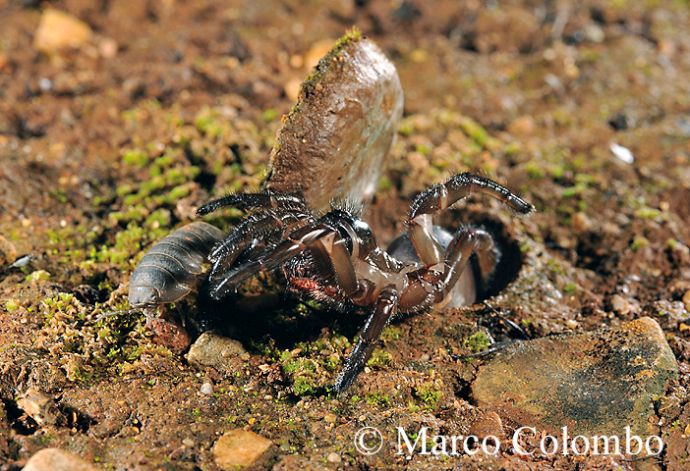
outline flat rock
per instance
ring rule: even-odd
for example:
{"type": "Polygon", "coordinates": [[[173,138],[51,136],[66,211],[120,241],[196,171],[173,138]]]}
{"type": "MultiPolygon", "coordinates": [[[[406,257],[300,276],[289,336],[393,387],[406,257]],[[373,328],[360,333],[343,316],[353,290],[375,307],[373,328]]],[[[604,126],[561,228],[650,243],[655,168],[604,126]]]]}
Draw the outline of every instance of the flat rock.
{"type": "Polygon", "coordinates": [[[675,358],[659,325],[652,318],[644,317],[622,325],[619,329],[608,329],[568,336],[552,337],[523,342],[510,347],[481,367],[472,387],[474,397],[480,407],[494,411],[515,424],[533,426],[551,432],[558,432],[564,425],[574,434],[622,434],[628,424],[634,433],[641,435],[650,433],[650,419],[654,413],[653,399],[664,394],[669,381],[679,376],[675,358]]]}
{"type": "Polygon", "coordinates": [[[213,453],[215,464],[224,470],[249,469],[261,469],[271,459],[274,448],[271,441],[253,432],[240,429],[235,429],[227,432],[217,440],[213,447],[213,453]]]}
{"type": "Polygon", "coordinates": [[[85,461],[78,456],[68,452],[55,448],[47,448],[39,451],[30,458],[23,469],[25,471],[97,471],[98,469],[93,465],[85,461]]]}
{"type": "Polygon", "coordinates": [[[242,363],[242,358],[248,354],[240,342],[220,335],[213,332],[204,332],[192,345],[187,355],[187,359],[191,365],[199,367],[212,367],[222,373],[231,374],[235,372],[242,363]]]}
{"type": "Polygon", "coordinates": [[[301,86],[297,103],[284,120],[271,155],[271,174],[267,182],[267,189],[285,192],[301,192],[310,206],[316,209],[325,209],[333,199],[365,200],[372,196],[377,186],[385,160],[397,131],[403,108],[403,94],[396,68],[373,42],[362,37],[356,30],[344,37],[321,59],[312,73],[301,86]]]}

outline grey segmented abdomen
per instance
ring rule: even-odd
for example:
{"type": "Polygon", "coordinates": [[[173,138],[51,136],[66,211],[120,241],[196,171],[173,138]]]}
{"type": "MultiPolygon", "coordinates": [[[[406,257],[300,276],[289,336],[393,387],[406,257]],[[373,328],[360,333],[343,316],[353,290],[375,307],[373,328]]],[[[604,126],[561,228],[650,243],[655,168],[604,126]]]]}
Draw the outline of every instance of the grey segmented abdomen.
{"type": "Polygon", "coordinates": [[[144,256],[135,269],[130,279],[129,288],[129,304],[134,307],[145,307],[174,302],[186,296],[199,282],[203,273],[203,265],[212,247],[223,238],[223,232],[210,224],[201,221],[197,221],[182,227],[176,230],[154,245],[144,256]]]}

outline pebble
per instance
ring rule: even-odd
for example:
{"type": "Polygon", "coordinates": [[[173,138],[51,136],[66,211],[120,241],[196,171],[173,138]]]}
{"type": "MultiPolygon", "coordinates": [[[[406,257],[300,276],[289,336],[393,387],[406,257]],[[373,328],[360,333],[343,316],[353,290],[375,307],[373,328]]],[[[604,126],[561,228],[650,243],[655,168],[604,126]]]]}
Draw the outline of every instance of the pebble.
{"type": "Polygon", "coordinates": [[[243,356],[248,355],[241,343],[235,340],[225,337],[213,332],[204,332],[191,346],[187,355],[187,359],[191,365],[201,368],[210,366],[222,373],[227,374],[232,374],[240,369],[243,361],[243,356]]]}
{"type": "Polygon", "coordinates": [[[85,44],[91,40],[92,36],[92,31],[88,25],[77,18],[65,12],[51,8],[47,8],[43,12],[37,29],[34,38],[34,47],[38,50],[46,54],[52,54],[62,49],[73,47],[78,47],[85,44]]]}
{"type": "Polygon", "coordinates": [[[622,434],[628,425],[635,434],[646,435],[654,413],[653,401],[665,393],[668,383],[678,377],[678,367],[674,356],[658,323],[649,317],[644,317],[623,324],[618,328],[525,341],[507,348],[481,367],[472,387],[473,396],[482,410],[495,411],[505,421],[533,426],[549,432],[558,432],[566,423],[571,434],[622,434]]]}
{"type": "Polygon", "coordinates": [[[23,410],[25,414],[32,418],[38,425],[56,425],[60,413],[53,401],[48,395],[34,388],[30,388],[17,399],[17,405],[23,410]]]}
{"type": "Polygon", "coordinates": [[[616,143],[611,143],[610,148],[613,155],[619,160],[627,164],[633,164],[635,160],[634,156],[631,151],[627,148],[620,145],[616,143]]]}
{"type": "Polygon", "coordinates": [[[56,448],[47,448],[39,451],[32,456],[27,462],[23,469],[25,471],[97,471],[97,468],[76,455],[56,448]]]}
{"type": "Polygon", "coordinates": [[[209,382],[204,382],[201,387],[200,389],[200,393],[204,395],[211,395],[213,392],[213,387],[211,383],[209,382]]]}
{"type": "Polygon", "coordinates": [[[189,438],[186,438],[182,440],[182,443],[185,447],[190,448],[194,447],[195,443],[194,440],[193,440],[189,438]]]}
{"type": "Polygon", "coordinates": [[[336,415],[332,413],[329,413],[324,416],[324,420],[328,423],[335,423],[337,419],[337,417],[336,415]]]}
{"type": "Polygon", "coordinates": [[[341,462],[341,458],[339,454],[334,452],[331,452],[327,457],[327,461],[331,463],[339,463],[341,462]]]}
{"type": "Polygon", "coordinates": [[[213,447],[213,454],[214,460],[217,466],[224,470],[232,470],[250,468],[260,468],[266,464],[271,458],[274,450],[273,443],[269,440],[253,432],[240,429],[235,429],[227,432],[217,440],[213,447]]]}
{"type": "Polygon", "coordinates": [[[690,290],[689,290],[685,292],[682,298],[682,300],[686,310],[689,311],[690,311],[690,290]]]}
{"type": "Polygon", "coordinates": [[[611,297],[611,304],[614,311],[619,314],[624,315],[628,315],[631,311],[631,307],[629,302],[623,297],[617,294],[611,297]]]}

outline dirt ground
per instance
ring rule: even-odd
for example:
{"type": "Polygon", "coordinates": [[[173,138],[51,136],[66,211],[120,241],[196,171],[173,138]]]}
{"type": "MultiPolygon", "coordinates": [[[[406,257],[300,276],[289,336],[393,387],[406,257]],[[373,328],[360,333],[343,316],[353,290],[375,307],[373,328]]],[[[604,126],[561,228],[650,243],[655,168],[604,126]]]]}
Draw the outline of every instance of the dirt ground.
{"type": "MultiPolygon", "coordinates": [[[[685,469],[690,458],[690,405],[687,392],[690,350],[690,8],[686,0],[505,1],[175,1],[0,0],[0,470],[19,470],[37,450],[58,447],[106,469],[218,469],[212,445],[230,429],[248,429],[274,442],[267,464],[278,469],[632,469],[685,469]],[[477,171],[509,186],[538,208],[530,218],[517,218],[492,201],[475,197],[443,220],[482,223],[497,234],[505,252],[493,295],[486,304],[425,314],[393,323],[348,397],[335,398],[330,389],[363,319],[324,311],[311,304],[288,300],[247,313],[236,305],[203,307],[192,297],[165,309],[185,322],[192,340],[203,329],[205,309],[222,318],[222,333],[243,343],[234,371],[195,367],[183,356],[188,340],[179,334],[163,345],[141,311],[128,309],[126,283],[143,250],[178,226],[195,219],[194,210],[212,196],[258,188],[267,171],[268,156],[283,114],[291,110],[300,83],[333,42],[354,24],[379,45],[398,68],[405,94],[405,109],[387,169],[366,215],[384,244],[403,228],[406,207],[417,192],[459,171],[477,171]],[[617,326],[645,315],[661,324],[681,374],[654,402],[653,424],[668,446],[659,458],[631,462],[614,457],[520,457],[506,451],[495,457],[396,456],[392,434],[376,455],[363,455],[354,447],[355,432],[366,425],[392,433],[397,425],[411,431],[425,425],[438,433],[467,433],[481,413],[470,388],[485,357],[468,361],[457,358],[516,335],[501,318],[515,321],[531,338],[617,326]],[[71,24],[75,45],[58,51],[36,39],[42,14],[48,7],[66,12],[84,23],[71,24]]],[[[224,228],[237,221],[238,214],[228,213],[207,220],[224,228]]],[[[501,416],[507,435],[519,424],[501,416]]]]}

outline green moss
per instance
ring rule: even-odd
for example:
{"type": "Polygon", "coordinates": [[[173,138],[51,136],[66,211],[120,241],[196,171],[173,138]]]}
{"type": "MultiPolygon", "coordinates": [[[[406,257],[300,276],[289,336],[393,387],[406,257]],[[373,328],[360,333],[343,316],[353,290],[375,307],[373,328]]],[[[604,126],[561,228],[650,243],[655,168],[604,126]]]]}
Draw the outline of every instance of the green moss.
{"type": "Polygon", "coordinates": [[[292,387],[293,391],[297,396],[312,395],[316,394],[316,387],[312,380],[306,377],[297,377],[294,381],[292,387]]]}
{"type": "Polygon", "coordinates": [[[565,293],[570,294],[576,291],[577,287],[577,284],[572,282],[570,282],[565,285],[564,290],[565,293]]]}
{"type": "Polygon", "coordinates": [[[283,351],[280,356],[281,368],[288,378],[291,379],[293,393],[298,396],[313,395],[317,393],[318,385],[316,381],[317,377],[317,366],[316,362],[308,358],[294,357],[293,353],[289,351],[283,351]]]}
{"type": "Polygon", "coordinates": [[[562,189],[562,195],[564,198],[568,198],[580,195],[586,190],[587,186],[583,184],[576,184],[576,185],[562,189]]]}
{"type": "Polygon", "coordinates": [[[389,191],[393,188],[393,184],[390,179],[386,176],[384,175],[379,179],[378,186],[378,191],[380,192],[384,192],[389,191]]]}
{"type": "Polygon", "coordinates": [[[431,152],[431,147],[425,144],[417,144],[415,147],[416,152],[417,152],[424,156],[428,156],[431,152]]]}
{"type": "Polygon", "coordinates": [[[651,220],[655,220],[661,217],[663,213],[659,210],[654,208],[648,207],[645,206],[636,210],[634,214],[636,218],[651,220]]]}
{"type": "Polygon", "coordinates": [[[491,346],[491,340],[487,334],[482,331],[478,331],[469,336],[464,342],[464,346],[474,353],[478,353],[487,349],[491,346]]]}
{"type": "Polygon", "coordinates": [[[20,303],[17,300],[13,299],[7,299],[5,303],[5,307],[8,312],[13,312],[17,310],[21,307],[20,303]]]}
{"type": "Polygon", "coordinates": [[[641,236],[636,236],[629,247],[635,252],[642,249],[648,246],[649,242],[646,238],[641,236]]]}
{"type": "Polygon", "coordinates": [[[261,115],[262,120],[265,122],[271,122],[275,120],[275,119],[279,117],[279,113],[276,109],[272,108],[263,111],[261,115]]]}
{"type": "Polygon", "coordinates": [[[124,163],[127,165],[139,167],[145,167],[149,162],[149,158],[147,154],[143,151],[139,149],[132,149],[124,152],[122,158],[124,163]]]}
{"type": "Polygon", "coordinates": [[[129,223],[126,230],[124,230],[116,233],[114,246],[102,246],[96,255],[97,262],[107,262],[119,265],[129,265],[133,257],[140,252],[143,243],[147,242],[152,239],[156,239],[162,234],[154,230],[146,229],[135,223],[129,223]]]}
{"type": "Polygon", "coordinates": [[[36,270],[26,276],[25,280],[31,282],[45,281],[49,279],[50,279],[51,275],[50,273],[44,270],[36,270]]]}
{"type": "Polygon", "coordinates": [[[522,149],[522,145],[518,142],[514,141],[507,144],[506,145],[504,149],[504,153],[509,156],[515,155],[519,153],[522,149]]]}
{"type": "Polygon", "coordinates": [[[381,335],[381,339],[385,342],[389,342],[397,340],[401,338],[402,331],[399,327],[388,325],[383,331],[381,335]]]}
{"type": "MultiPolygon", "coordinates": [[[[305,97],[310,95],[316,85],[320,80],[323,74],[327,71],[334,59],[339,58],[346,47],[355,42],[359,41],[362,37],[360,30],[355,26],[345,33],[341,38],[337,40],[333,47],[318,63],[301,85],[299,103],[305,97]]],[[[298,111],[299,107],[297,104],[290,113],[289,117],[298,111]]]]}
{"type": "Polygon", "coordinates": [[[545,173],[543,169],[542,169],[540,165],[534,162],[529,162],[524,166],[525,170],[530,178],[535,179],[541,179],[545,177],[545,173]]]}
{"type": "Polygon", "coordinates": [[[390,365],[392,357],[390,353],[383,349],[375,349],[367,363],[368,366],[378,368],[384,368],[390,365]]]}
{"type": "Polygon", "coordinates": [[[223,134],[225,126],[218,112],[210,108],[204,108],[199,112],[194,121],[194,125],[199,132],[211,138],[218,138],[223,134]]]}
{"type": "Polygon", "coordinates": [[[411,136],[414,132],[414,124],[412,120],[408,118],[404,118],[400,123],[398,129],[398,133],[403,136],[407,137],[411,136]]]}
{"type": "Polygon", "coordinates": [[[391,398],[386,394],[380,391],[377,391],[369,393],[365,396],[365,402],[370,405],[375,406],[386,406],[386,407],[391,405],[391,398]]]}
{"type": "Polygon", "coordinates": [[[486,147],[489,140],[489,136],[486,130],[474,120],[466,116],[462,116],[459,125],[463,132],[469,137],[478,145],[483,148],[486,147]]]}
{"type": "Polygon", "coordinates": [[[438,404],[441,400],[443,396],[442,391],[438,389],[437,383],[429,381],[414,388],[413,393],[424,405],[427,409],[431,410],[435,409],[438,404]]]}

